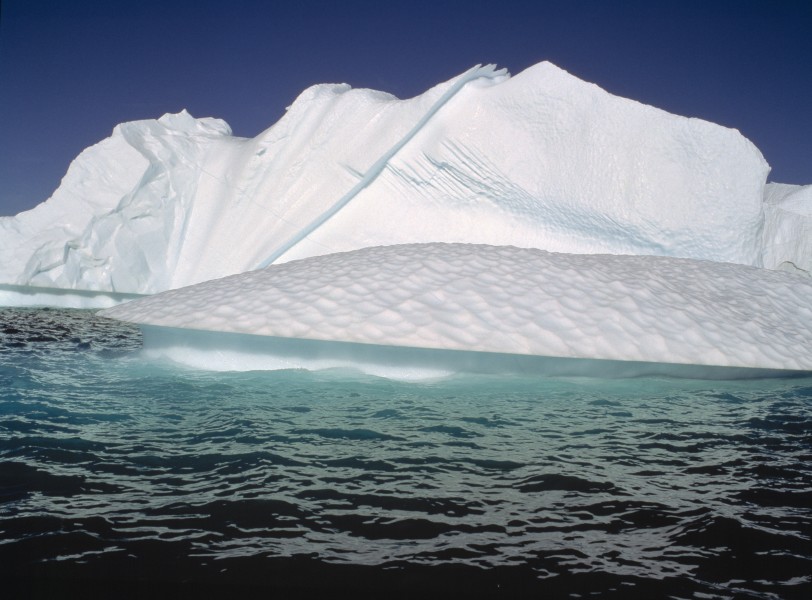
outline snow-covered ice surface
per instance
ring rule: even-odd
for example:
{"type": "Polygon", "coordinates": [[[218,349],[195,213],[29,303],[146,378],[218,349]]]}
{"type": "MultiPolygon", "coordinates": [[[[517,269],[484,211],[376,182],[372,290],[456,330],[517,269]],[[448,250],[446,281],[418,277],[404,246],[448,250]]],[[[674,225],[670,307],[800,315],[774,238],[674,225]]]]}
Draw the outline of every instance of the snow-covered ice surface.
{"type": "Polygon", "coordinates": [[[810,276],[812,275],[812,185],[803,186],[769,183],[765,189],[765,224],[763,237],[764,241],[764,263],[770,267],[810,276]]]}
{"type": "MultiPolygon", "coordinates": [[[[727,367],[764,370],[812,370],[812,280],[791,274],[732,264],[651,256],[574,255],[503,246],[434,243],[376,247],[295,261],[155,295],[102,311],[104,316],[145,325],[145,347],[156,354],[200,367],[225,369],[358,367],[371,373],[405,377],[433,376],[460,370],[622,374],[661,373],[713,377],[713,370],[696,367],[727,367]]],[[[748,372],[721,370],[717,376],[742,376],[748,372]]]]}
{"type": "Polygon", "coordinates": [[[54,197],[31,211],[0,219],[0,284],[149,294],[294,259],[378,245],[424,242],[464,242],[539,248],[557,252],[663,255],[772,267],[790,263],[803,270],[812,260],[807,242],[793,238],[798,229],[795,213],[783,204],[765,230],[764,186],[769,167],[757,148],[737,132],[702,120],[677,116],[609,93],[545,61],[513,77],[492,67],[476,67],[411,99],[400,100],[386,93],[335,84],[318,85],[303,91],[280,121],[252,140],[232,137],[228,125],[216,119],[193,119],[187,112],[117,126],[111,137],[86,150],[75,160],[54,197]]]}

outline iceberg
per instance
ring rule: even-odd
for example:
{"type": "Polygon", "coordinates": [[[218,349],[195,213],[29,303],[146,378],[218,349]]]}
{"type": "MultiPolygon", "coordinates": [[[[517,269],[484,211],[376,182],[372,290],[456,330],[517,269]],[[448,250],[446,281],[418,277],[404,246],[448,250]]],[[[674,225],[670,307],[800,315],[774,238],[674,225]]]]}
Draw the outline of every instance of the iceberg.
{"type": "Polygon", "coordinates": [[[459,372],[612,375],[664,374],[697,377],[743,377],[812,373],[812,187],[765,183],[770,168],[758,149],[737,131],[617,97],[545,61],[515,76],[493,66],[478,66],[409,100],[341,84],[316,85],[302,92],[277,123],[253,139],[234,137],[225,121],[182,113],[118,125],[107,139],[79,154],[52,198],[32,210],[0,221],[0,303],[106,308],[101,314],[142,325],[147,353],[203,368],[250,369],[353,367],[384,376],[423,378],[459,372]]]}
{"type": "Polygon", "coordinates": [[[244,370],[251,369],[356,367],[373,374],[407,378],[431,377],[461,371],[534,374],[673,375],[709,377],[734,377],[812,371],[812,280],[790,274],[733,264],[665,257],[562,254],[507,246],[432,243],[373,247],[298,260],[146,297],[102,311],[101,315],[142,325],[147,350],[154,356],[209,369],[244,370]]]}
{"type": "Polygon", "coordinates": [[[544,61],[515,76],[491,66],[476,67],[411,99],[401,100],[385,93],[338,84],[315,85],[298,96],[280,121],[253,139],[233,137],[227,123],[213,118],[195,119],[186,112],[116,126],[111,137],[84,151],[70,167],[60,187],[49,200],[30,211],[0,219],[0,284],[9,303],[20,286],[107,293],[150,294],[296,259],[381,245],[440,242],[509,245],[559,252],[671,256],[772,268],[794,266],[797,272],[808,272],[812,255],[807,237],[796,237],[809,228],[809,192],[764,191],[768,165],[756,147],[736,131],[701,120],[682,117],[611,94],[544,61]]]}

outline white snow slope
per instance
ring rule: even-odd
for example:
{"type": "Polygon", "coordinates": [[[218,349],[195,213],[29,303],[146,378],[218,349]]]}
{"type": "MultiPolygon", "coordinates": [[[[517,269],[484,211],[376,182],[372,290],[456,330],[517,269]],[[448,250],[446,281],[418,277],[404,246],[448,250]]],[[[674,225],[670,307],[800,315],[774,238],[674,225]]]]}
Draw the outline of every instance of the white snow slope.
{"type": "Polygon", "coordinates": [[[51,199],[27,213],[0,219],[0,284],[147,294],[300,258],[379,245],[424,242],[459,242],[539,248],[557,252],[662,255],[809,271],[812,254],[809,243],[809,192],[775,193],[763,202],[768,165],[757,149],[737,132],[698,119],[684,118],[610,94],[545,62],[514,76],[490,67],[477,67],[412,99],[400,100],[381,92],[351,89],[346,85],[318,85],[304,91],[279,122],[252,140],[232,137],[224,121],[194,118],[186,113],[119,125],[111,137],[81,153],[51,199]]]}
{"type": "Polygon", "coordinates": [[[765,202],[765,216],[763,262],[771,268],[776,268],[809,276],[812,272],[812,185],[802,186],[770,183],[766,185],[765,202]]]}
{"type": "MultiPolygon", "coordinates": [[[[661,257],[558,254],[534,249],[460,244],[417,244],[371,248],[305,259],[162,293],[107,309],[101,315],[154,327],[145,327],[145,347],[180,362],[217,369],[356,366],[373,373],[412,376],[434,375],[444,371],[501,369],[524,372],[583,372],[582,362],[532,361],[528,357],[611,360],[607,374],[675,373],[674,365],[812,371],[812,279],[740,265],[661,257]],[[197,336],[189,329],[219,332],[216,336],[197,336]],[[337,343],[308,345],[303,340],[337,343]],[[386,348],[400,349],[395,358],[386,348]],[[233,339],[223,333],[246,334],[233,339]]],[[[680,373],[707,376],[708,370],[694,369],[680,373]]]]}

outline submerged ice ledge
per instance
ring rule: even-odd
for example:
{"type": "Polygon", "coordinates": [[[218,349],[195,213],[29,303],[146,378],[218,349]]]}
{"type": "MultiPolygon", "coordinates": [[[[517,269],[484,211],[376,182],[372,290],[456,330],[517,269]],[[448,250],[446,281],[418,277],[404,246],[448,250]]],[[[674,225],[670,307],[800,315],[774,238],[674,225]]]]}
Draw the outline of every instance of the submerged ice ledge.
{"type": "Polygon", "coordinates": [[[476,351],[450,350],[275,337],[152,326],[142,326],[146,357],[211,371],[268,371],[298,369],[317,371],[333,369],[357,371],[374,376],[407,381],[438,379],[460,374],[538,376],[582,376],[606,378],[628,378],[654,376],[700,379],[742,379],[802,376],[808,374],[802,371],[702,365],[541,356],[476,351]]]}
{"type": "Polygon", "coordinates": [[[668,374],[696,377],[734,377],[812,371],[812,281],[795,275],[732,264],[648,256],[574,255],[503,246],[432,243],[379,247],[309,258],[167,292],[102,311],[102,315],[145,325],[145,351],[198,367],[230,370],[353,367],[375,374],[410,377],[437,376],[459,371],[612,375],[668,374]]]}

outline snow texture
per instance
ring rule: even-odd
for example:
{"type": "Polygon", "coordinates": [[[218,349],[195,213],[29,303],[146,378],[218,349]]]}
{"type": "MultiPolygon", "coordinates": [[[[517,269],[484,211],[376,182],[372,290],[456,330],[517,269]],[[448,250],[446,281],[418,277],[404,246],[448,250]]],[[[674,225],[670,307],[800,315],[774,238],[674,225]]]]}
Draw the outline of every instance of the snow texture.
{"type": "Polygon", "coordinates": [[[765,214],[763,263],[770,268],[775,268],[812,277],[812,185],[802,186],[770,183],[766,185],[765,198],[765,214]]]}
{"type": "Polygon", "coordinates": [[[314,356],[321,367],[345,365],[353,352],[344,352],[339,361],[310,351],[310,362],[298,361],[284,339],[336,342],[365,350],[363,362],[372,363],[377,352],[382,356],[378,368],[389,360],[380,348],[392,347],[514,355],[785,370],[812,370],[812,280],[795,275],[738,265],[662,257],[563,254],[504,246],[433,243],[378,247],[299,260],[159,294],[107,309],[101,315],[145,325],[146,337],[174,336],[174,342],[162,345],[167,356],[209,368],[261,368],[256,347],[241,364],[225,361],[215,339],[209,353],[199,342],[186,349],[181,329],[202,330],[276,339],[280,345],[274,359],[280,367],[312,366],[314,356]]]}
{"type": "Polygon", "coordinates": [[[548,63],[540,63],[513,77],[492,67],[477,67],[414,98],[402,101],[388,94],[336,84],[313,86],[302,93],[279,122],[252,140],[232,137],[224,121],[193,118],[187,112],[117,126],[111,137],[81,153],[50,200],[30,211],[0,220],[0,284],[149,294],[290,260],[379,245],[438,241],[511,245],[561,252],[662,255],[772,267],[787,264],[809,271],[809,237],[795,237],[808,229],[808,193],[798,202],[807,213],[799,217],[789,196],[772,206],[765,226],[764,182],[769,168],[759,151],[736,131],[697,119],[681,117],[610,94],[548,63]]]}

